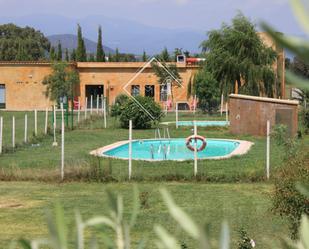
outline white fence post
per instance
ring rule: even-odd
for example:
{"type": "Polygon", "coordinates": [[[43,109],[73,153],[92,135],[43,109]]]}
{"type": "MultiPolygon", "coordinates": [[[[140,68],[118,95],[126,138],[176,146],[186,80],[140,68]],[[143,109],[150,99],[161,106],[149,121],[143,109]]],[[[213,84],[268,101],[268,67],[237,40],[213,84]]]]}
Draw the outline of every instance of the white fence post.
{"type": "Polygon", "coordinates": [[[223,108],[224,100],[223,93],[221,96],[221,100],[220,113],[221,117],[223,113],[223,108]]]}
{"type": "Polygon", "coordinates": [[[226,122],[228,122],[228,103],[226,101],[226,122]]]}
{"type": "Polygon", "coordinates": [[[96,112],[98,115],[99,111],[99,95],[97,95],[96,98],[96,112]]]}
{"type": "Polygon", "coordinates": [[[65,179],[64,178],[64,116],[63,103],[61,103],[61,180],[65,179]]]}
{"type": "Polygon", "coordinates": [[[106,113],[106,99],[105,97],[103,103],[104,107],[103,112],[104,118],[103,116],[104,120],[104,128],[107,128],[107,122],[106,118],[107,120],[106,113]]]}
{"type": "Polygon", "coordinates": [[[15,149],[15,116],[13,116],[12,119],[12,148],[15,149]]]}
{"type": "Polygon", "coordinates": [[[104,96],[102,95],[100,95],[101,103],[101,110],[103,116],[104,114],[104,96]]]}
{"type": "Polygon", "coordinates": [[[87,103],[88,99],[89,98],[85,97],[85,109],[84,107],[85,111],[84,109],[85,113],[84,111],[85,121],[87,118],[87,103]]]}
{"type": "Polygon", "coordinates": [[[267,120],[267,134],[266,155],[266,171],[267,179],[271,178],[270,177],[270,122],[271,121],[267,120]]]}
{"type": "Polygon", "coordinates": [[[193,111],[194,116],[196,112],[197,101],[197,97],[198,96],[194,95],[194,100],[193,105],[194,103],[193,109],[194,107],[193,111]]]}
{"type": "Polygon", "coordinates": [[[24,130],[24,143],[27,143],[28,141],[28,118],[27,114],[25,114],[24,127],[25,125],[24,130]]]}
{"type": "Polygon", "coordinates": [[[91,95],[91,99],[90,108],[90,113],[92,116],[93,108],[93,95],[91,95]]]}
{"type": "Polygon", "coordinates": [[[45,117],[45,126],[44,131],[45,135],[47,135],[48,121],[48,108],[46,108],[45,117]]]}
{"type": "Polygon", "coordinates": [[[37,136],[37,111],[35,108],[34,113],[34,122],[35,120],[34,128],[35,132],[34,130],[35,136],[37,136]]]}
{"type": "Polygon", "coordinates": [[[54,104],[53,109],[53,121],[54,119],[53,126],[53,142],[52,146],[58,146],[58,144],[56,140],[56,128],[57,124],[56,111],[56,107],[54,104]]]}
{"type": "Polygon", "coordinates": [[[178,104],[176,101],[176,128],[178,128],[178,104]]]}
{"type": "MultiPolygon", "coordinates": [[[[194,176],[198,175],[197,174],[198,169],[197,166],[197,139],[195,139],[194,152],[194,176]]],[[[197,134],[197,125],[195,120],[194,122],[194,135],[196,138],[197,134]]]]}
{"type": "Polygon", "coordinates": [[[2,140],[3,142],[3,117],[0,117],[0,154],[2,154],[2,149],[3,145],[2,140]]]}
{"type": "Polygon", "coordinates": [[[131,179],[132,169],[132,120],[129,120],[129,167],[128,171],[129,175],[129,180],[131,179]]]}

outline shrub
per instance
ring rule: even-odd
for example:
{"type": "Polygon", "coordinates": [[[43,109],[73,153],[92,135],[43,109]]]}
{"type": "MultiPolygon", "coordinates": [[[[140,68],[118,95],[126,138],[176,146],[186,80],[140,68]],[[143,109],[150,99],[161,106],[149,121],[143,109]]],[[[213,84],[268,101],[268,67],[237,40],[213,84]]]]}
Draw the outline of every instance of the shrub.
{"type": "Polygon", "coordinates": [[[301,120],[302,124],[304,127],[305,133],[307,133],[308,135],[309,131],[309,109],[304,109],[301,113],[301,120]]]}
{"type": "Polygon", "coordinates": [[[120,119],[120,123],[122,128],[129,128],[129,120],[131,119],[133,124],[133,128],[138,129],[145,129],[150,128],[154,122],[159,122],[161,117],[162,113],[160,105],[156,103],[153,99],[149,97],[138,96],[134,99],[130,99],[126,102],[121,110],[120,119]]]}
{"type": "Polygon", "coordinates": [[[248,236],[247,232],[243,229],[242,228],[239,232],[240,236],[240,242],[238,244],[238,249],[251,249],[255,247],[255,242],[248,236]]]}
{"type": "Polygon", "coordinates": [[[129,99],[129,97],[128,96],[124,94],[121,94],[116,97],[115,102],[112,106],[111,109],[111,116],[116,117],[120,115],[124,106],[125,106],[125,104],[129,99]]]}
{"type": "Polygon", "coordinates": [[[292,239],[296,239],[298,236],[298,229],[300,222],[302,213],[309,215],[309,198],[306,197],[298,192],[295,185],[298,182],[304,183],[309,182],[309,159],[308,155],[302,154],[287,161],[287,164],[281,169],[276,178],[275,185],[275,190],[273,196],[273,211],[281,216],[285,217],[289,220],[290,235],[292,239]]]}

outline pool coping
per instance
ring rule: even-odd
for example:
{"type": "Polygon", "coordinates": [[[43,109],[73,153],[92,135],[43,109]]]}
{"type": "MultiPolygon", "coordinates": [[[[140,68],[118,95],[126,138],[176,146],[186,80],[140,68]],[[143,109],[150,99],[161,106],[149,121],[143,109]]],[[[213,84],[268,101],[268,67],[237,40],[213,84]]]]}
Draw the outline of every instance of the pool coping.
{"type": "MultiPolygon", "coordinates": [[[[213,122],[223,122],[221,123],[226,122],[227,124],[225,125],[215,125],[201,126],[197,125],[197,127],[226,127],[230,126],[230,121],[218,120],[195,120],[198,122],[210,123],[213,122]]],[[[164,122],[158,123],[161,125],[168,125],[172,124],[176,125],[176,121],[167,121],[169,122],[164,122]]],[[[180,120],[179,122],[178,120],[178,124],[180,122],[192,122],[193,124],[194,120],[190,121],[192,120],[180,120]]],[[[177,125],[180,127],[190,127],[194,125],[192,125],[177,125]]]]}
{"type": "MultiPolygon", "coordinates": [[[[240,156],[248,153],[251,148],[254,144],[253,142],[248,141],[244,140],[230,139],[225,139],[209,138],[207,139],[226,141],[238,142],[239,143],[238,147],[229,154],[224,156],[219,156],[204,158],[197,159],[200,160],[217,160],[226,159],[237,156],[240,156]]],[[[97,149],[90,152],[90,154],[94,156],[101,157],[116,159],[123,160],[130,160],[127,158],[123,158],[112,156],[107,155],[102,153],[114,149],[118,147],[129,143],[129,140],[122,140],[124,141],[119,141],[109,145],[101,147],[97,149]]],[[[161,161],[191,161],[194,159],[175,159],[171,160],[157,159],[133,159],[131,160],[142,161],[156,162],[161,161]]],[[[135,139],[131,142],[153,140],[156,138],[151,138],[153,139],[135,139]]],[[[162,140],[170,140],[168,139],[160,139],[162,140]]],[[[179,139],[177,138],[170,138],[173,139],[179,139]]],[[[183,138],[178,138],[181,139],[183,138]]]]}

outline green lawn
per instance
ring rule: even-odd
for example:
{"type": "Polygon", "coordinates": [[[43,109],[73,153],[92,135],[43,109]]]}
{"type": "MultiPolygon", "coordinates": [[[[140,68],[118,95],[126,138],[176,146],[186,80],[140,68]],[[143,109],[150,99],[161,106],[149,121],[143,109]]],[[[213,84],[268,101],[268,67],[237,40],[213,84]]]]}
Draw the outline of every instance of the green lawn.
{"type": "MultiPolygon", "coordinates": [[[[127,178],[127,167],[128,163],[125,161],[102,158],[98,160],[89,156],[89,152],[97,148],[128,138],[128,130],[119,128],[117,121],[113,118],[108,118],[108,129],[103,129],[103,121],[101,117],[91,122],[83,123],[80,128],[66,133],[65,138],[65,169],[92,167],[99,165],[104,168],[111,168],[113,178],[117,180],[123,180],[127,178]]],[[[227,128],[201,128],[198,129],[198,133],[208,138],[221,138],[242,139],[251,141],[255,143],[250,152],[245,156],[224,160],[207,160],[199,161],[198,166],[198,172],[213,181],[229,181],[255,179],[259,179],[264,175],[266,143],[265,138],[258,138],[251,136],[236,136],[229,133],[227,128]]],[[[7,153],[0,156],[0,165],[3,170],[12,172],[16,175],[19,171],[19,175],[25,178],[28,174],[32,177],[37,175],[56,174],[60,164],[60,147],[52,147],[52,136],[48,136],[41,141],[39,147],[25,146],[20,148],[14,153],[7,153]]],[[[179,179],[191,177],[193,173],[193,161],[178,162],[166,161],[154,163],[139,161],[133,161],[133,177],[136,179],[151,180],[158,180],[163,176],[167,178],[175,179],[175,175],[179,179]]],[[[276,169],[282,164],[283,154],[277,146],[273,143],[271,153],[271,163],[272,169],[276,169]]],[[[171,137],[186,137],[190,135],[192,131],[187,127],[181,127],[177,129],[172,125],[170,128],[171,137]]],[[[180,113],[180,120],[204,119],[224,119],[224,117],[199,115],[193,116],[194,114],[180,113]]],[[[147,130],[134,130],[133,135],[133,139],[153,138],[155,133],[154,129],[147,130]]],[[[7,145],[9,145],[8,138],[11,132],[7,131],[3,134],[7,145]]],[[[10,120],[11,112],[3,112],[5,120],[10,120]]],[[[169,114],[164,120],[174,120],[173,114],[169,114]]],[[[13,113],[22,119],[23,113],[13,113]]],[[[22,133],[22,126],[18,125],[19,129],[18,133],[22,133]]],[[[60,143],[60,135],[58,132],[57,138],[60,143]]],[[[41,116],[44,121],[44,116],[41,112],[41,116]]],[[[39,130],[43,133],[43,127],[39,130]]]]}
{"type": "MultiPolygon", "coordinates": [[[[200,224],[207,223],[211,224],[211,240],[214,244],[218,240],[221,221],[227,220],[232,232],[233,249],[239,240],[238,230],[243,227],[257,243],[257,248],[271,248],[278,244],[280,236],[286,236],[288,232],[285,221],[273,215],[270,210],[271,206],[270,196],[272,189],[272,185],[264,184],[216,184],[194,183],[155,183],[140,183],[138,187],[140,192],[148,192],[149,197],[147,201],[150,207],[142,208],[136,225],[132,230],[132,243],[136,244],[139,239],[147,237],[147,248],[155,248],[154,242],[156,237],[153,231],[153,224],[161,224],[187,244],[189,248],[196,248],[192,242],[177,226],[174,220],[170,217],[159,193],[158,189],[163,187],[171,192],[177,204],[183,208],[200,224]]],[[[44,215],[45,208],[52,208],[53,203],[59,201],[65,209],[66,221],[70,228],[71,239],[74,235],[74,209],[79,209],[84,219],[103,214],[107,214],[108,210],[106,191],[108,189],[124,196],[125,217],[129,218],[132,205],[132,184],[126,183],[111,183],[107,184],[83,183],[50,184],[14,182],[1,182],[0,187],[0,248],[8,248],[8,243],[12,240],[20,237],[33,238],[40,238],[46,235],[47,230],[44,215]]]]}

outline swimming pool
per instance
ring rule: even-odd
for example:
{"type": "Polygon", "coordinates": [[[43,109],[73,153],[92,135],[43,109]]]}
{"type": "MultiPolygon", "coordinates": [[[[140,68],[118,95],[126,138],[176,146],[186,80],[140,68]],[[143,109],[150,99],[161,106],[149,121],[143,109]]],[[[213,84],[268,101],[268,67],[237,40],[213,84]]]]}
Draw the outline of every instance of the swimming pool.
{"type": "MultiPolygon", "coordinates": [[[[196,125],[200,127],[207,127],[216,126],[223,127],[231,125],[229,121],[196,121],[196,125]]],[[[194,121],[178,121],[177,124],[179,126],[194,126],[194,121]]],[[[165,125],[174,124],[175,126],[175,122],[163,122],[161,124],[165,125]]]]}
{"type": "MultiPolygon", "coordinates": [[[[181,138],[177,139],[156,139],[136,140],[132,141],[132,159],[137,160],[157,161],[166,160],[176,160],[181,161],[194,159],[194,153],[187,148],[185,144],[186,140],[185,138],[181,138]]],[[[206,149],[197,153],[198,155],[198,159],[219,159],[228,158],[234,155],[239,155],[247,153],[252,144],[251,142],[239,140],[211,139],[206,139],[207,143],[206,149]]],[[[121,159],[128,159],[129,155],[129,141],[123,141],[92,151],[91,154],[98,156],[109,157],[121,159]]],[[[198,141],[198,147],[202,144],[198,141]]]]}

